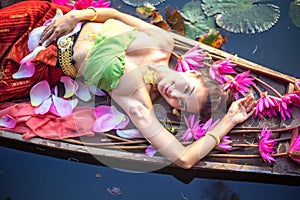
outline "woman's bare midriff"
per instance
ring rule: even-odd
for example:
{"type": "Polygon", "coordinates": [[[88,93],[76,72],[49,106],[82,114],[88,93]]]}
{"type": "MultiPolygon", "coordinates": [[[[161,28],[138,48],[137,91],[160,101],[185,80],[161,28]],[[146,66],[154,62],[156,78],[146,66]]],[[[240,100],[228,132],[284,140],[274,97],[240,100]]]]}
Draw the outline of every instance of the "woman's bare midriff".
{"type": "MultiPolygon", "coordinates": [[[[165,65],[169,64],[168,63],[168,57],[162,46],[162,42],[159,41],[159,37],[154,37],[140,31],[137,31],[137,36],[135,40],[130,44],[126,52],[125,63],[130,63],[130,66],[125,64],[125,70],[127,71],[139,66],[141,66],[153,63],[165,65]]],[[[80,76],[85,67],[88,60],[89,53],[91,52],[97,34],[100,30],[103,24],[99,23],[91,23],[89,22],[84,25],[77,39],[73,49],[74,50],[73,57],[74,62],[75,60],[75,65],[78,70],[80,76]]]]}

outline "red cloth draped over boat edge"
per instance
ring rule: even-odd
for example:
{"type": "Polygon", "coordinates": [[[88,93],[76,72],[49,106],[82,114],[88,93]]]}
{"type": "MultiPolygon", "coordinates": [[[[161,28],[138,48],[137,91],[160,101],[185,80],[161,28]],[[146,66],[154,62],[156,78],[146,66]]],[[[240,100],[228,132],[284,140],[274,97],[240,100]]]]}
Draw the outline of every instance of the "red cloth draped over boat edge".
{"type": "Polygon", "coordinates": [[[29,92],[31,87],[40,81],[47,80],[51,86],[57,82],[63,74],[60,68],[56,67],[57,57],[57,45],[53,44],[49,45],[46,50],[42,51],[34,60],[35,66],[35,72],[33,76],[29,78],[13,79],[12,75],[18,71],[19,67],[19,63],[24,57],[30,53],[27,45],[29,32],[38,27],[43,25],[45,21],[54,17],[56,13],[56,9],[60,8],[64,13],[69,12],[70,8],[44,1],[24,1],[2,9],[0,11],[0,59],[1,63],[0,72],[0,102],[2,102],[14,98],[18,98],[27,95],[29,92]]]}
{"type": "MultiPolygon", "coordinates": [[[[6,101],[14,98],[18,98],[29,94],[30,88],[37,83],[46,79],[51,86],[55,84],[60,79],[63,74],[60,68],[55,67],[57,59],[57,48],[56,44],[51,44],[35,58],[35,72],[33,76],[29,78],[13,79],[12,75],[19,70],[19,63],[21,59],[30,53],[27,45],[29,32],[35,28],[43,25],[46,20],[53,18],[56,13],[56,9],[59,8],[65,13],[71,9],[44,1],[24,1],[0,10],[0,59],[1,63],[0,72],[0,102],[6,101]]],[[[13,129],[7,129],[0,126],[0,130],[5,130],[22,134],[24,139],[28,139],[37,136],[52,139],[58,139],[83,136],[92,136],[95,134],[91,130],[91,126],[95,119],[94,114],[91,108],[77,107],[72,115],[64,117],[58,117],[52,114],[38,115],[34,113],[34,109],[28,101],[20,103],[7,102],[0,104],[0,117],[6,114],[10,115],[16,119],[18,125],[13,129]]]]}

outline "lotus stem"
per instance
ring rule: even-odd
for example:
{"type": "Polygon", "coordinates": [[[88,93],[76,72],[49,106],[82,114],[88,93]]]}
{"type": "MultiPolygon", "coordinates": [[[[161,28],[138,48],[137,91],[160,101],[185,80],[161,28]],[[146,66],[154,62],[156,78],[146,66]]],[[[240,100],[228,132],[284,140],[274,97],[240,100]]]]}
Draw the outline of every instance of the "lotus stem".
{"type": "Polygon", "coordinates": [[[258,147],[258,144],[231,144],[232,147],[258,147]]]}
{"type": "Polygon", "coordinates": [[[172,53],[177,59],[180,58],[180,54],[179,56],[176,52],[172,51],[172,53]]]}
{"type": "Polygon", "coordinates": [[[265,82],[261,80],[256,77],[250,76],[253,78],[257,81],[265,86],[274,92],[278,97],[282,98],[282,95],[274,88],[265,82]]]}
{"type": "Polygon", "coordinates": [[[288,152],[283,152],[285,153],[281,153],[271,154],[272,157],[276,157],[287,156],[288,154],[288,152]]]}
{"type": "Polygon", "coordinates": [[[247,158],[245,159],[250,158],[258,158],[262,156],[258,155],[244,155],[240,154],[242,155],[238,154],[215,154],[211,153],[213,154],[209,154],[206,156],[212,157],[227,158],[247,158]]]}

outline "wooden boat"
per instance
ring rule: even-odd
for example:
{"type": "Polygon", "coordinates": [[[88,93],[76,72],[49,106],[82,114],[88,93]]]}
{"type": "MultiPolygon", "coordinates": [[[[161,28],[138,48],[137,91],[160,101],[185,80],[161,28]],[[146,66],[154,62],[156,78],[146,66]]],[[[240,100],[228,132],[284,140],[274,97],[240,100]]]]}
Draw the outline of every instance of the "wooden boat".
{"type": "MultiPolygon", "coordinates": [[[[277,153],[281,153],[286,152],[289,147],[292,134],[300,125],[300,109],[294,106],[293,111],[293,118],[283,121],[278,118],[259,120],[252,118],[234,128],[229,134],[234,143],[243,143],[243,145],[236,144],[234,151],[226,153],[214,150],[191,169],[185,170],[180,168],[165,158],[158,155],[151,157],[147,156],[144,151],[148,144],[145,140],[141,139],[131,140],[117,137],[112,133],[103,133],[91,138],[87,138],[83,137],[79,138],[59,140],[52,140],[41,138],[35,138],[28,140],[23,140],[22,135],[7,131],[0,131],[0,145],[9,147],[70,160],[99,165],[104,165],[125,170],[134,170],[166,174],[170,174],[186,183],[190,182],[194,177],[223,179],[294,185],[300,185],[300,165],[287,156],[277,157],[276,162],[271,164],[264,162],[259,154],[258,148],[254,148],[245,143],[257,143],[258,138],[257,134],[261,132],[263,125],[267,125],[273,130],[273,134],[279,144],[277,153]]],[[[256,84],[269,92],[270,95],[275,93],[263,83],[271,85],[275,88],[282,94],[295,90],[295,84],[296,78],[280,73],[238,57],[233,60],[238,65],[237,69],[241,71],[250,69],[253,77],[256,77],[256,84]]],[[[172,33],[176,42],[175,53],[182,54],[195,45],[200,43],[177,34],[172,33]]],[[[210,54],[213,59],[221,59],[232,55],[230,54],[203,44],[199,45],[210,54]]]]}

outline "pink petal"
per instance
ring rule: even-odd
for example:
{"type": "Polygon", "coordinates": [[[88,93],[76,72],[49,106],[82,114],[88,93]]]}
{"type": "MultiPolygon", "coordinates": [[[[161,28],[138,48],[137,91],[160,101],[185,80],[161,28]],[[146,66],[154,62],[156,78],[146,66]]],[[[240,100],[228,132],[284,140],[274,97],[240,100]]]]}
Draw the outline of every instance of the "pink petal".
{"type": "MultiPolygon", "coordinates": [[[[59,115],[60,116],[65,117],[63,116],[67,116],[71,114],[73,110],[72,107],[72,101],[70,100],[66,100],[62,98],[52,95],[53,104],[56,110],[59,115]]],[[[53,114],[55,114],[54,112],[53,114]]]]}
{"type": "Polygon", "coordinates": [[[105,114],[100,117],[96,119],[92,126],[92,130],[95,132],[106,132],[111,130],[117,125],[115,121],[114,119],[113,121],[113,115],[109,114],[105,114]]]}
{"type": "Polygon", "coordinates": [[[86,102],[90,100],[91,100],[91,95],[89,91],[89,88],[81,82],[77,82],[78,86],[77,90],[75,92],[76,96],[82,100],[86,102]]]}
{"type": "Polygon", "coordinates": [[[7,128],[14,128],[16,125],[16,120],[11,116],[7,114],[6,114],[1,117],[0,118],[0,126],[7,128]]]}
{"type": "Polygon", "coordinates": [[[47,99],[51,94],[50,87],[47,81],[43,80],[45,81],[42,81],[33,86],[31,90],[30,89],[30,93],[31,105],[34,106],[38,106],[47,99]]]}
{"type": "Polygon", "coordinates": [[[52,99],[50,96],[48,99],[44,101],[41,105],[34,110],[35,114],[40,114],[42,115],[48,112],[49,111],[52,104],[52,99]]]}
{"type": "Polygon", "coordinates": [[[116,134],[119,136],[123,138],[129,139],[144,138],[144,137],[140,132],[138,129],[128,129],[126,130],[118,130],[117,129],[116,134]]]}
{"type": "Polygon", "coordinates": [[[33,63],[29,61],[22,63],[20,66],[18,71],[11,76],[15,79],[27,78],[30,77],[34,74],[35,71],[35,67],[33,63]]]}
{"type": "Polygon", "coordinates": [[[130,120],[125,114],[123,121],[122,121],[113,129],[123,129],[129,124],[130,120]]]}
{"type": "Polygon", "coordinates": [[[145,151],[145,152],[149,157],[153,157],[157,151],[152,145],[149,145],[145,151]]]}
{"type": "Polygon", "coordinates": [[[96,107],[94,111],[96,119],[97,118],[98,118],[105,114],[111,114],[112,116],[112,110],[111,106],[99,105],[101,106],[96,107]]]}
{"type": "Polygon", "coordinates": [[[75,93],[75,87],[76,89],[75,82],[72,78],[71,78],[68,76],[62,76],[60,80],[63,84],[64,82],[65,91],[64,98],[68,98],[72,97],[75,93]]]}

